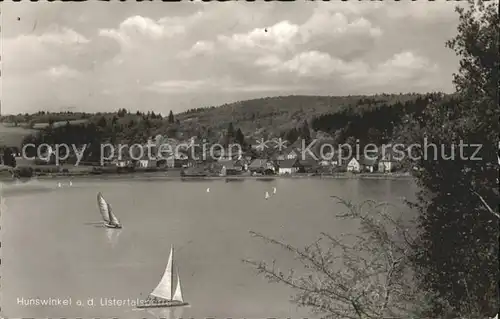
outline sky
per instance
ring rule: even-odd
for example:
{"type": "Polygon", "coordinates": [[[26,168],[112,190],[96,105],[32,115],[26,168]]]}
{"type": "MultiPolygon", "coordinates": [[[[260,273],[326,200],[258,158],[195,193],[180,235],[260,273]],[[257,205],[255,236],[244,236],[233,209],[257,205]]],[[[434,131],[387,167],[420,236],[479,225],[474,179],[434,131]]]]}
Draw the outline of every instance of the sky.
{"type": "Polygon", "coordinates": [[[1,4],[2,32],[2,66],[1,89],[2,115],[40,111],[112,111],[120,109],[178,113],[189,109],[269,96],[292,95],[336,95],[442,91],[453,92],[452,75],[458,69],[458,60],[453,51],[445,47],[445,42],[456,34],[458,15],[454,10],[456,1],[376,2],[313,2],[299,1],[292,3],[266,2],[241,2],[205,3],[198,1],[175,3],[149,2],[100,2],[92,1],[76,3],[42,2],[7,2],[1,4]]]}

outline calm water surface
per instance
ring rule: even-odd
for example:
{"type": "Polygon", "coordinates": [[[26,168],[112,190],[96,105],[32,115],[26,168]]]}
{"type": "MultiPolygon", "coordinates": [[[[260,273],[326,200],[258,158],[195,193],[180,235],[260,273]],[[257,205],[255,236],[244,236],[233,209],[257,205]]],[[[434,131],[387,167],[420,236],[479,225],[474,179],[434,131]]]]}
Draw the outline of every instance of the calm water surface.
{"type": "Polygon", "coordinates": [[[2,207],[1,222],[2,251],[1,280],[2,291],[1,306],[5,317],[116,317],[121,319],[166,317],[203,318],[315,318],[305,309],[299,309],[288,301],[293,292],[284,286],[268,283],[240,260],[244,258],[270,261],[274,260],[285,269],[299,266],[290,254],[249,235],[251,230],[303,247],[315,240],[321,231],[326,231],[333,235],[357,230],[352,221],[338,220],[334,215],[342,209],[329,197],[334,194],[357,202],[367,199],[390,202],[400,206],[402,211],[407,211],[402,202],[402,197],[413,198],[416,188],[410,181],[310,179],[279,179],[269,182],[247,180],[243,182],[146,180],[142,179],[112,180],[73,180],[72,186],[62,179],[63,187],[58,188],[55,180],[33,181],[24,184],[3,186],[6,209],[2,207]],[[135,310],[133,306],[102,306],[101,299],[135,300],[147,296],[158,283],[167,263],[170,245],[174,245],[176,264],[179,268],[184,296],[190,306],[170,312],[135,310]],[[123,230],[110,230],[90,224],[100,220],[95,198],[98,191],[102,192],[124,225],[123,230]],[[71,298],[72,306],[24,306],[17,304],[18,298],[71,298]],[[271,192],[274,186],[278,192],[268,200],[264,199],[265,191],[271,192]],[[87,304],[89,298],[94,300],[94,307],[87,304]],[[77,300],[81,300],[84,304],[78,307],[77,300]]]}

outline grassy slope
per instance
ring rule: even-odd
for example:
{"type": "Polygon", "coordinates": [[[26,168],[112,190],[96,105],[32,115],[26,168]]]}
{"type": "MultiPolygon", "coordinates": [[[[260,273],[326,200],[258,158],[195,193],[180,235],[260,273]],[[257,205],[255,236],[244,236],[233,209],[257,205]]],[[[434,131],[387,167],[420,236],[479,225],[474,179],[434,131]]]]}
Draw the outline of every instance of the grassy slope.
{"type": "Polygon", "coordinates": [[[34,130],[32,130],[20,127],[15,127],[7,125],[3,123],[0,123],[0,146],[14,146],[19,147],[24,137],[34,132],[34,130]]]}

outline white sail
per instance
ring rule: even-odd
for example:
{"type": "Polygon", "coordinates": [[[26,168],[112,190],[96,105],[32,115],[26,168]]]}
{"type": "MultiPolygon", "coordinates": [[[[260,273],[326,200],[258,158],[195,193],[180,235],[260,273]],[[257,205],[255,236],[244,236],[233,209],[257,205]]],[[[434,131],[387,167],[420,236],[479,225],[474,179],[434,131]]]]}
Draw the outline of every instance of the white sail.
{"type": "Polygon", "coordinates": [[[162,278],[157,286],[150,295],[161,298],[168,300],[172,300],[172,274],[173,252],[173,247],[171,247],[171,249],[169,259],[164,273],[162,278]]]}
{"type": "Polygon", "coordinates": [[[275,186],[273,189],[273,193],[276,194],[277,190],[275,186]]]}
{"type": "Polygon", "coordinates": [[[113,213],[111,207],[111,205],[109,204],[107,205],[109,214],[110,222],[111,224],[116,225],[120,225],[120,221],[118,219],[113,213]]]}
{"type": "Polygon", "coordinates": [[[265,197],[267,200],[270,196],[268,192],[265,193],[265,197]]]}
{"type": "Polygon", "coordinates": [[[104,199],[101,193],[99,192],[97,196],[97,200],[99,209],[103,219],[106,223],[109,223],[110,221],[109,207],[105,200],[104,199]]]}
{"type": "Polygon", "coordinates": [[[183,298],[181,288],[181,286],[179,274],[177,269],[177,286],[174,295],[172,299],[174,300],[183,302],[183,298]]]}

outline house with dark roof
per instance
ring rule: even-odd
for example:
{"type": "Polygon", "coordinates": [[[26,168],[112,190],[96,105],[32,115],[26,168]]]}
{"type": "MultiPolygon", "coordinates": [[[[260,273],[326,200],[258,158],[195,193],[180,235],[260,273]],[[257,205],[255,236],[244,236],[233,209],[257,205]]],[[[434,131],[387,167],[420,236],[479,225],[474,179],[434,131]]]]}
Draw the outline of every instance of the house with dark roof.
{"type": "Polygon", "coordinates": [[[216,163],[220,166],[220,168],[221,172],[225,172],[225,175],[235,175],[241,173],[243,169],[243,167],[232,160],[221,160],[216,163]]]}
{"type": "Polygon", "coordinates": [[[299,159],[287,159],[280,162],[279,165],[278,173],[281,175],[290,175],[299,172],[301,168],[301,166],[298,160],[299,159]]]}
{"type": "Polygon", "coordinates": [[[310,173],[316,172],[317,169],[319,165],[318,165],[317,161],[311,158],[305,158],[307,159],[299,160],[298,160],[301,170],[300,168],[299,172],[310,173]]]}
{"type": "Polygon", "coordinates": [[[347,171],[352,172],[363,172],[361,171],[372,172],[377,171],[378,167],[378,158],[374,156],[371,156],[367,157],[361,156],[360,158],[352,157],[347,166],[347,171]]]}
{"type": "Polygon", "coordinates": [[[371,156],[369,157],[363,157],[360,159],[360,163],[362,167],[362,170],[366,171],[371,172],[377,171],[378,167],[378,158],[376,157],[371,156]]]}
{"type": "Polygon", "coordinates": [[[397,158],[394,153],[391,149],[384,149],[381,155],[380,159],[378,163],[378,171],[381,172],[391,172],[399,168],[400,166],[400,162],[395,158],[397,158]]]}
{"type": "Polygon", "coordinates": [[[266,159],[258,158],[260,159],[254,159],[248,166],[248,170],[249,170],[253,173],[270,174],[274,174],[275,172],[275,166],[273,162],[266,159]]]}

